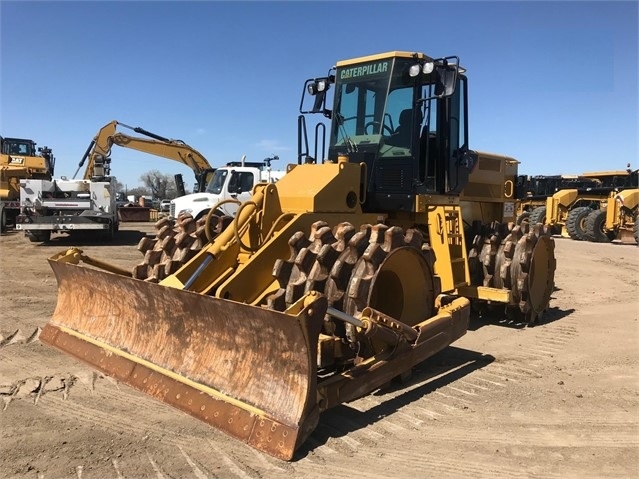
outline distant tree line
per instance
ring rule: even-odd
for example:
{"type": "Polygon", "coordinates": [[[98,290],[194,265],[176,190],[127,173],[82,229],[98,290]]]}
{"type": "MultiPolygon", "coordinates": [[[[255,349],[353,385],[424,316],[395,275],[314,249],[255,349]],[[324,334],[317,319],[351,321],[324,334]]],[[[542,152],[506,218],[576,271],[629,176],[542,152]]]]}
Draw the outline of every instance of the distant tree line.
{"type": "MultiPolygon", "coordinates": [[[[127,195],[144,196],[150,196],[155,199],[172,199],[177,197],[177,190],[174,178],[172,175],[162,173],[158,170],[151,170],[142,174],[139,179],[143,186],[139,186],[125,190],[127,195]]],[[[125,191],[124,185],[117,181],[117,187],[118,191],[125,191]]]]}

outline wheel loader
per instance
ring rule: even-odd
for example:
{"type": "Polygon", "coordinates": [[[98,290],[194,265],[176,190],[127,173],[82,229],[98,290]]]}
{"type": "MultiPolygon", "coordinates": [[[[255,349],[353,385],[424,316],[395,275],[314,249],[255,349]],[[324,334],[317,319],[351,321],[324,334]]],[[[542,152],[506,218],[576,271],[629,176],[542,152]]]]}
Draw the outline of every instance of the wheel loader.
{"type": "Polygon", "coordinates": [[[297,161],[277,183],[254,185],[251,199],[240,205],[234,218],[178,270],[157,283],[135,279],[130,273],[73,248],[49,258],[59,286],[56,310],[39,338],[129,385],[179,409],[274,457],[288,461],[314,430],[323,411],[364,396],[398,378],[408,380],[413,367],[465,335],[468,326],[471,301],[489,301],[518,309],[532,321],[548,307],[556,265],[553,239],[532,228],[493,253],[505,275],[499,287],[471,283],[460,196],[480,155],[468,148],[468,81],[457,57],[432,58],[422,53],[390,52],[338,62],[326,76],[306,80],[298,119],[300,145],[307,140],[306,117],[316,113],[331,119],[327,156],[317,159],[302,147],[297,161]]]}
{"type": "Polygon", "coordinates": [[[597,182],[596,186],[588,187],[562,189],[547,198],[545,206],[539,206],[530,212],[529,221],[534,224],[539,223],[545,224],[553,233],[576,240],[587,240],[586,231],[586,219],[593,210],[606,210],[608,198],[612,192],[617,192],[627,188],[636,186],[631,170],[612,171],[583,173],[580,177],[593,179],[597,182]]]}
{"type": "Polygon", "coordinates": [[[516,177],[516,223],[527,222],[532,212],[536,210],[535,216],[539,217],[540,213],[543,213],[545,218],[547,198],[561,190],[574,189],[584,189],[601,186],[601,181],[596,178],[576,175],[538,175],[531,177],[527,175],[520,175],[516,177]]]}
{"type": "Polygon", "coordinates": [[[637,235],[637,217],[639,209],[639,189],[625,189],[619,192],[614,191],[609,195],[606,208],[593,210],[587,216],[585,222],[585,239],[594,242],[616,242],[626,244],[638,244],[637,235]]]}

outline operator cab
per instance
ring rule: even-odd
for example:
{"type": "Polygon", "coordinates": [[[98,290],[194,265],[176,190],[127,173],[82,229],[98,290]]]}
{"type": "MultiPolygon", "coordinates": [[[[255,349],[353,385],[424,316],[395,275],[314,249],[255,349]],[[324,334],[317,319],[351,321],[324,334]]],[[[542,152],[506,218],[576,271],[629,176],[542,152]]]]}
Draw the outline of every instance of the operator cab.
{"type": "Polygon", "coordinates": [[[36,156],[36,143],[31,140],[26,139],[12,138],[2,138],[2,154],[13,155],[27,156],[32,157],[36,156]]]}
{"type": "MultiPolygon", "coordinates": [[[[299,113],[322,113],[331,120],[328,145],[328,161],[336,161],[339,155],[348,155],[350,162],[365,163],[368,171],[366,202],[369,209],[415,211],[416,195],[450,194],[458,195],[468,180],[468,175],[476,162],[476,155],[468,149],[467,120],[467,80],[456,56],[435,60],[420,53],[392,52],[338,63],[327,77],[306,81],[305,90],[314,99],[311,109],[304,108],[304,95],[299,113]],[[326,93],[333,82],[335,90],[332,109],[326,107],[326,93]]],[[[304,146],[300,140],[299,155],[303,156],[304,146]]],[[[300,119],[300,125],[305,129],[305,122],[300,119]]],[[[305,131],[299,135],[305,141],[305,131]]]]}

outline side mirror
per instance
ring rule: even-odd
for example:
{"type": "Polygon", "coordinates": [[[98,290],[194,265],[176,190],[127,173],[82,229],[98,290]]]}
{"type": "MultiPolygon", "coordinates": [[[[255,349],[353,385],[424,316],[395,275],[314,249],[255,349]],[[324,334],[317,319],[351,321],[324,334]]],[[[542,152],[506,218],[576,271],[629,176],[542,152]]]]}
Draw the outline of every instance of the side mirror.
{"type": "Polygon", "coordinates": [[[455,93],[457,85],[459,72],[463,73],[466,71],[460,65],[458,56],[450,56],[420,64],[415,64],[410,69],[408,74],[412,77],[416,77],[421,73],[428,75],[426,84],[429,88],[428,96],[417,100],[417,103],[421,103],[436,99],[440,99],[450,97],[455,93]],[[434,85],[434,93],[430,89],[430,85],[434,85]]]}
{"type": "Polygon", "coordinates": [[[435,92],[435,96],[442,98],[451,96],[454,94],[456,87],[458,70],[457,65],[450,65],[445,62],[443,64],[437,65],[435,68],[436,79],[435,92]]]}

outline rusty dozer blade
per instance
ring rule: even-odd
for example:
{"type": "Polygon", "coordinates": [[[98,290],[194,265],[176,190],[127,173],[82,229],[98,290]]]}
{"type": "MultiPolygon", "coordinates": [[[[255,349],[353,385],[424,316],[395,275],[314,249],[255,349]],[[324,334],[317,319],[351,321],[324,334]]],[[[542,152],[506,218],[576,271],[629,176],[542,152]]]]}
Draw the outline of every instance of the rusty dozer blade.
{"type": "Polygon", "coordinates": [[[61,261],[49,260],[58,283],[58,300],[54,315],[41,334],[41,340],[79,359],[129,385],[216,427],[257,449],[284,460],[292,459],[294,451],[316,427],[318,420],[316,370],[318,337],[327,307],[326,299],[320,295],[308,296],[284,313],[167,287],[61,261]]]}

